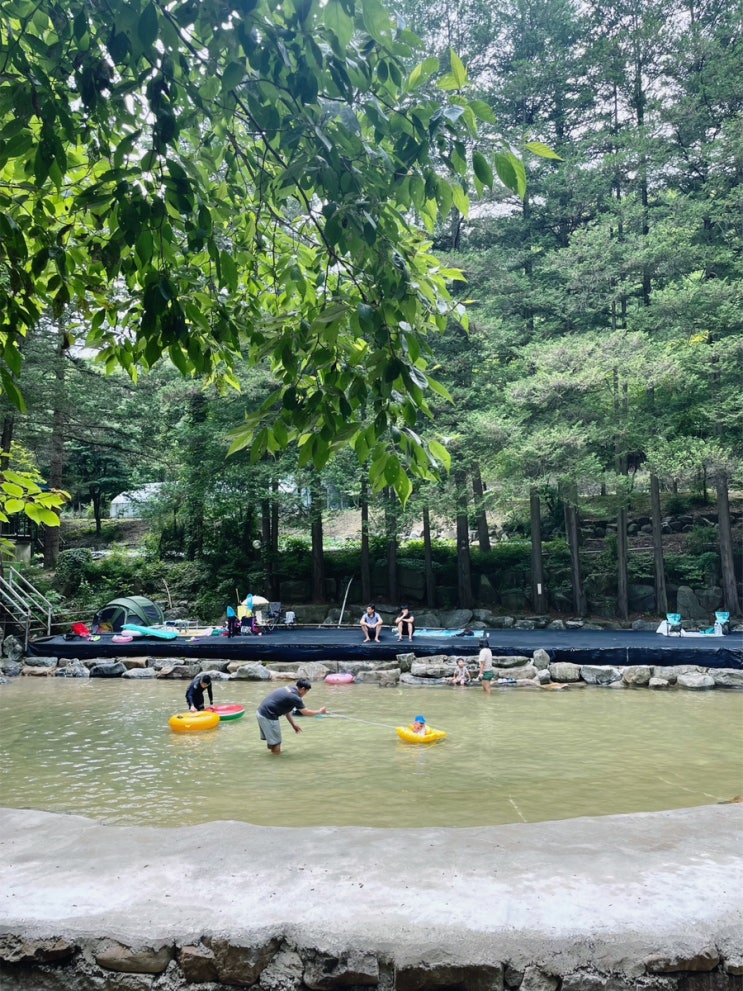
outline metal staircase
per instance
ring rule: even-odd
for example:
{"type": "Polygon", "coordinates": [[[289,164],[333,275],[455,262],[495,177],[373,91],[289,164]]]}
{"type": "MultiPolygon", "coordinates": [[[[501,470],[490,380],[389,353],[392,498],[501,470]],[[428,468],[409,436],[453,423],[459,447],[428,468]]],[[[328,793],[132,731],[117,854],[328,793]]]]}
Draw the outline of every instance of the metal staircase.
{"type": "Polygon", "coordinates": [[[9,567],[0,578],[0,608],[6,613],[6,622],[18,628],[23,638],[24,649],[27,649],[29,640],[33,635],[51,635],[52,617],[54,608],[44,595],[13,567],[9,567]]]}

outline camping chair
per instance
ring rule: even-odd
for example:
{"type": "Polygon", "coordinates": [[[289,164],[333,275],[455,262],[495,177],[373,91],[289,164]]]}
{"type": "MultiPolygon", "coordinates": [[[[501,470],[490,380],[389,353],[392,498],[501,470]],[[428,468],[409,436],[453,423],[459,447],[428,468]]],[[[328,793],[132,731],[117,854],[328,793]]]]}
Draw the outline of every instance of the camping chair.
{"type": "Polygon", "coordinates": [[[730,627],[729,623],[730,615],[729,611],[715,611],[715,617],[714,630],[716,634],[726,635],[730,633],[730,627]]]}
{"type": "Polygon", "coordinates": [[[265,619],[265,625],[269,632],[272,632],[280,622],[281,614],[281,602],[269,602],[269,604],[265,619]]]}
{"type": "Polygon", "coordinates": [[[667,632],[669,635],[674,634],[680,635],[682,631],[682,621],[681,614],[677,613],[667,613],[666,618],[668,625],[667,632]]]}
{"type": "Polygon", "coordinates": [[[288,628],[294,627],[296,624],[296,613],[292,610],[288,610],[285,614],[283,620],[284,625],[288,628]]]}

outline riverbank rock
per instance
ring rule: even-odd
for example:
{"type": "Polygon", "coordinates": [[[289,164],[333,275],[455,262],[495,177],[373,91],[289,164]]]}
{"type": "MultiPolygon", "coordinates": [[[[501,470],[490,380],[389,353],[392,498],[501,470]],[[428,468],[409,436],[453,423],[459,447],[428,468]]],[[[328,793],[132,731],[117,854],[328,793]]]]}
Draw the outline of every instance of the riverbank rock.
{"type": "Polygon", "coordinates": [[[683,688],[696,690],[714,688],[715,684],[714,678],[706,674],[699,673],[697,674],[683,674],[678,676],[677,681],[677,685],[683,688]]]}

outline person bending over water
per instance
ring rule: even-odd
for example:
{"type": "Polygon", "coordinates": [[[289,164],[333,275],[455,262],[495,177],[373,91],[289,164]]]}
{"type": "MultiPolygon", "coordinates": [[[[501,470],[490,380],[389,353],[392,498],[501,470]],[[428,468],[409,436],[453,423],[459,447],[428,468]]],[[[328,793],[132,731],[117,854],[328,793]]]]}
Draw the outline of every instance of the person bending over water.
{"type": "Polygon", "coordinates": [[[282,740],[280,718],[285,715],[297,735],[303,731],[293,718],[293,713],[296,709],[301,717],[312,717],[325,714],[327,710],[326,705],[315,711],[305,707],[304,697],[312,688],[311,682],[305,678],[299,678],[294,686],[287,686],[276,689],[265,698],[259,707],[256,714],[261,739],[265,741],[269,750],[275,755],[280,755],[282,740]]]}
{"type": "Polygon", "coordinates": [[[208,674],[199,674],[191,683],[186,692],[186,699],[190,712],[203,711],[205,708],[205,702],[204,695],[205,691],[208,693],[210,706],[213,704],[212,677],[208,674]]]}

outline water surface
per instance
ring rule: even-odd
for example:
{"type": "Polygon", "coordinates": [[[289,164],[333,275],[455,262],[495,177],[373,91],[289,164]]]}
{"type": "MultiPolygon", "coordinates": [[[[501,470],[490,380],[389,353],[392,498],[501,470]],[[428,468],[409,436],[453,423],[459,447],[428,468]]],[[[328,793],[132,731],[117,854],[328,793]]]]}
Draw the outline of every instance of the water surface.
{"type": "Polygon", "coordinates": [[[312,709],[327,703],[333,716],[301,720],[302,734],[297,736],[283,719],[284,751],[279,758],[270,755],[259,738],[253,710],[273,685],[245,682],[215,682],[215,701],[244,704],[247,711],[242,720],[223,722],[217,730],[178,735],[169,729],[168,717],[184,708],[185,682],[19,678],[0,688],[0,805],[80,814],[114,824],[170,826],[217,820],[239,820],[263,825],[470,826],[661,810],[725,801],[743,793],[743,692],[717,690],[708,692],[592,689],[549,691],[503,688],[488,697],[478,688],[421,689],[315,685],[307,700],[312,709]],[[418,712],[449,735],[440,745],[415,746],[399,742],[393,727],[409,723],[418,712]]]}

